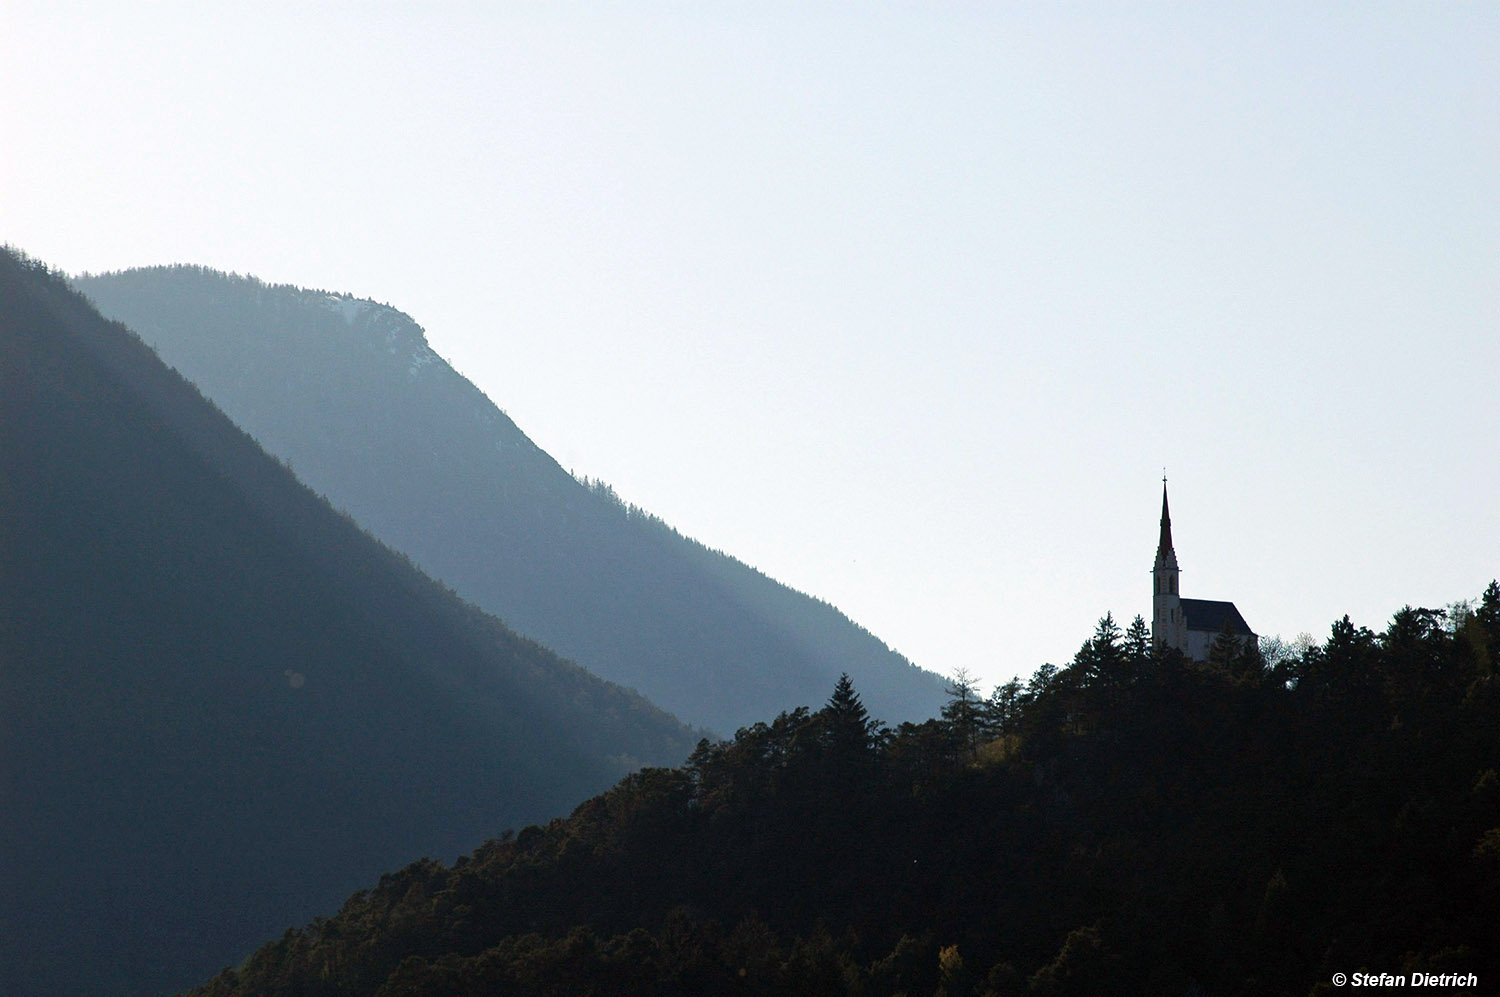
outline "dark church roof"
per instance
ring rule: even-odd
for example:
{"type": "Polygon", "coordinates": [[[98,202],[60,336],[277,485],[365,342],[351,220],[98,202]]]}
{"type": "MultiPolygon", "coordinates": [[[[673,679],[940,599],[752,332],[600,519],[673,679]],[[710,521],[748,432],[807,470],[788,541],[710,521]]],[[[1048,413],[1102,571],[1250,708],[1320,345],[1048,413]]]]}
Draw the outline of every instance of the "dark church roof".
{"type": "Polygon", "coordinates": [[[1188,630],[1219,632],[1227,628],[1231,635],[1254,635],[1232,602],[1182,598],[1180,602],[1188,630]]]}
{"type": "Polygon", "coordinates": [[[1165,476],[1163,482],[1163,493],[1158,552],[1159,559],[1173,552],[1173,546],[1171,534],[1171,527],[1165,476]]]}

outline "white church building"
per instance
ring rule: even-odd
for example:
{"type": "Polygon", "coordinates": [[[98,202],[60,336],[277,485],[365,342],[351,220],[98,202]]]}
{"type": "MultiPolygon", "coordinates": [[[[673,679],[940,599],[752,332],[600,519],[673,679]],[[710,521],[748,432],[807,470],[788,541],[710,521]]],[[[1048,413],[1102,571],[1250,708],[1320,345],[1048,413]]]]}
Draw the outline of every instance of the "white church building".
{"type": "Polygon", "coordinates": [[[1153,573],[1154,582],[1152,635],[1154,644],[1177,649],[1192,661],[1206,660],[1215,641],[1222,633],[1238,639],[1242,645],[1256,640],[1256,636],[1232,602],[1182,598],[1179,589],[1180,571],[1173,546],[1165,478],[1164,480],[1159,542],[1153,573]]]}

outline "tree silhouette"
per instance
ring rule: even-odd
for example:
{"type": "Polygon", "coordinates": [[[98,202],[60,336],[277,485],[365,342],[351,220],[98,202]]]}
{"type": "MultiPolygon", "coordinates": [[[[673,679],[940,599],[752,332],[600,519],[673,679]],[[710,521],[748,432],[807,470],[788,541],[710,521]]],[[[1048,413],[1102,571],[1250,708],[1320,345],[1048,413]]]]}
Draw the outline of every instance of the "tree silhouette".
{"type": "Polygon", "coordinates": [[[848,674],[842,673],[829,699],[819,714],[824,726],[830,747],[836,755],[847,758],[868,753],[879,742],[880,724],[870,718],[848,674]]]}
{"type": "Polygon", "coordinates": [[[961,667],[956,670],[946,692],[950,700],[942,707],[942,717],[951,727],[966,756],[972,758],[976,750],[983,727],[982,700],[978,693],[976,681],[966,669],[961,667]]]}

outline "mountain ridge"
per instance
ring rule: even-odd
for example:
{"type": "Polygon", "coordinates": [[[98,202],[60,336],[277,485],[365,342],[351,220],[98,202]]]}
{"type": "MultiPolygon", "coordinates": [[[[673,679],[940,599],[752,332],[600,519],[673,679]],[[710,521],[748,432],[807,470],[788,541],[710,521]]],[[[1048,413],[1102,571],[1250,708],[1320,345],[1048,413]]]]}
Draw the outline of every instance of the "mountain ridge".
{"type": "Polygon", "coordinates": [[[846,670],[860,682],[872,707],[895,719],[921,719],[941,707],[944,680],[918,668],[830,604],[786,587],[758,570],[686,537],[656,517],[619,501],[610,489],[576,479],[528,437],[503,410],[432,350],[420,325],[398,309],[365,299],[180,265],[77,277],[73,283],[112,316],[125,322],[315,490],[465,597],[598,674],[637,690],[684,719],[723,732],[816,696],[846,670]]]}
{"type": "Polygon", "coordinates": [[[332,907],[355,885],[419,855],[455,855],[507,826],[561,812],[640,765],[681,760],[700,735],[638,695],[587,673],[468,604],[316,496],[124,327],[101,318],[56,272],[7,251],[0,257],[0,741],[0,991],[35,994],[162,992],[235,959],[268,933],[332,907]]]}

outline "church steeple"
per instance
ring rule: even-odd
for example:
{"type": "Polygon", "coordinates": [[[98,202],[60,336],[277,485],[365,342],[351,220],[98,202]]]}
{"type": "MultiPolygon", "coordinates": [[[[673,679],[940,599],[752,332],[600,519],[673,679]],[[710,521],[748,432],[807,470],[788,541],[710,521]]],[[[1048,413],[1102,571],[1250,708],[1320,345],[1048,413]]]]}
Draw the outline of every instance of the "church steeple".
{"type": "Polygon", "coordinates": [[[1159,541],[1153,572],[1153,617],[1152,630],[1154,643],[1186,651],[1186,624],[1179,591],[1179,568],[1172,542],[1170,517],[1165,477],[1164,476],[1159,541]]]}
{"type": "Polygon", "coordinates": [[[1166,484],[1166,478],[1164,477],[1159,543],[1156,558],[1156,567],[1158,571],[1168,566],[1175,571],[1178,567],[1173,546],[1171,532],[1171,525],[1166,484]]]}

